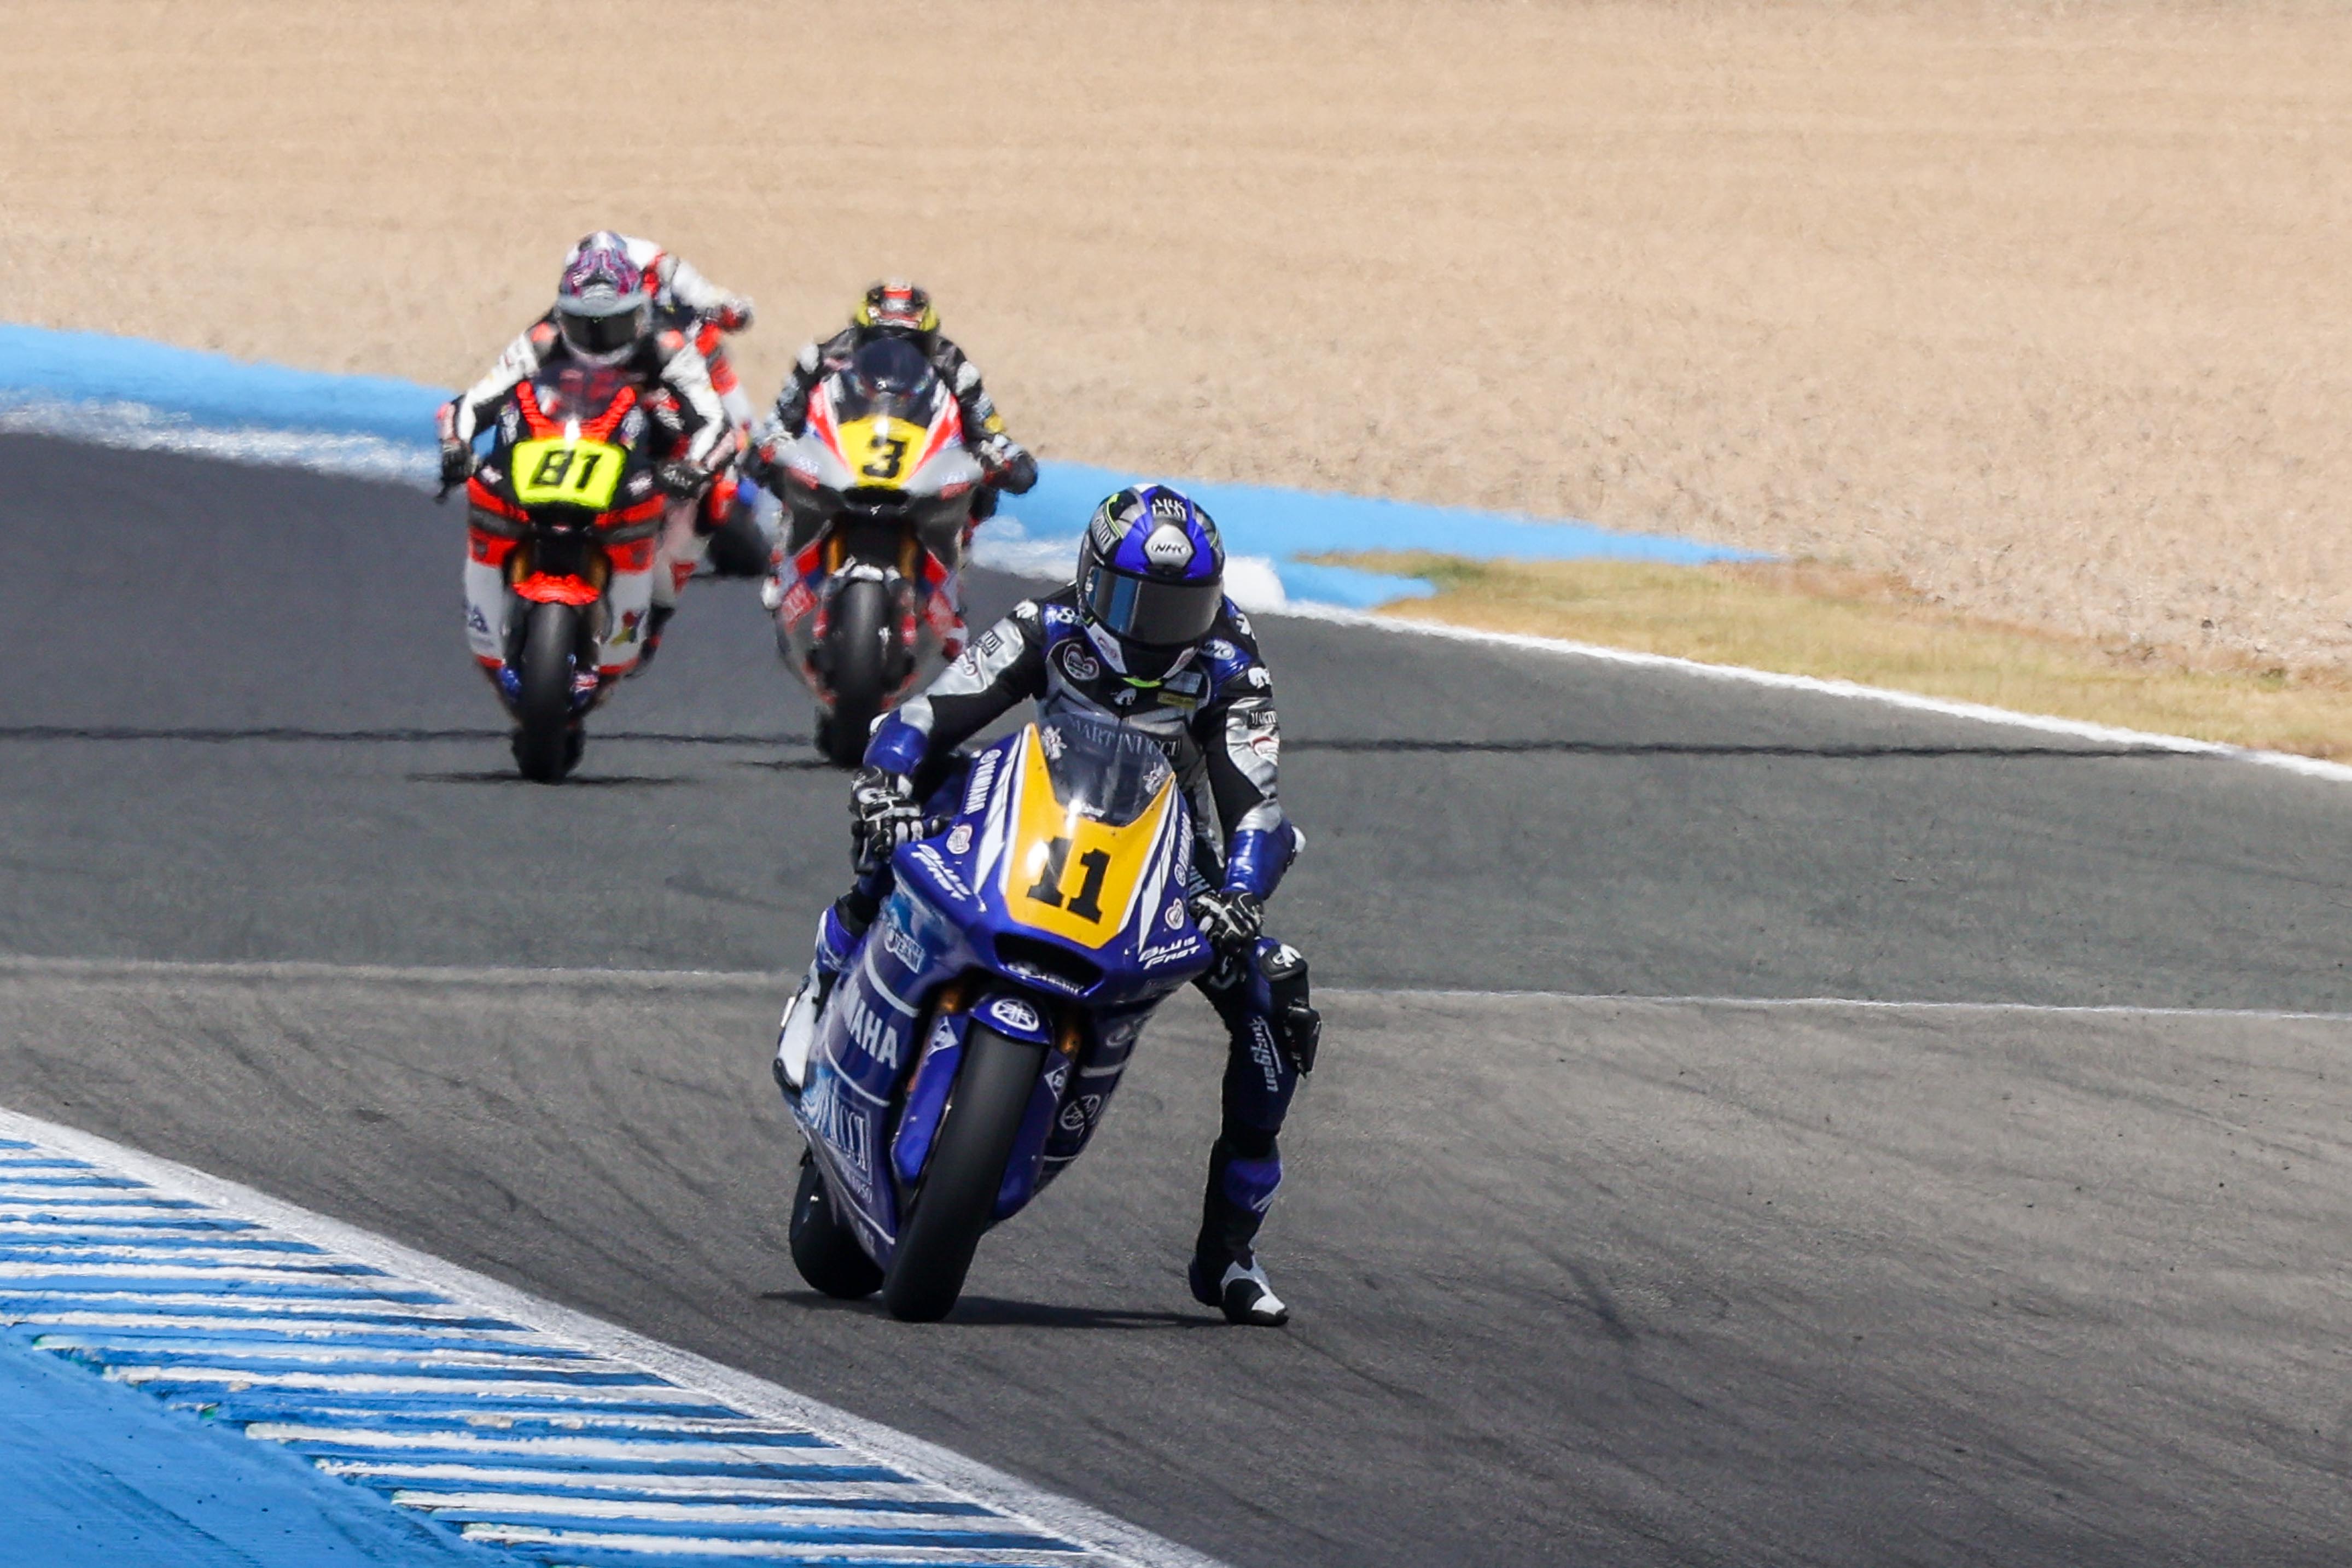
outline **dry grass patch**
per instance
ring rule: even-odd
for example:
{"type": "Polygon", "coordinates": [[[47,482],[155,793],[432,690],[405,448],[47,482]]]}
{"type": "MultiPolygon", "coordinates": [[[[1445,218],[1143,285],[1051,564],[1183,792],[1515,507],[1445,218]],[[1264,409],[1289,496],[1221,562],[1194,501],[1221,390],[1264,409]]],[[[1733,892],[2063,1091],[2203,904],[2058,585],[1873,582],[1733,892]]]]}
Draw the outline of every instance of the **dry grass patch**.
{"type": "Polygon", "coordinates": [[[1573,517],[1890,570],[1986,618],[2187,648],[2205,634],[2225,653],[2352,667],[2352,13],[2338,0],[1033,0],[923,9],[903,80],[879,67],[872,9],[803,0],[677,0],[660,12],[662,87],[563,68],[578,50],[660,53],[645,10],[583,0],[320,5],[289,0],[0,0],[0,265],[15,317],[455,385],[545,304],[562,246],[602,223],[660,235],[762,306],[740,362],[764,395],[803,336],[837,324],[857,287],[886,269],[920,276],[986,371],[1013,426],[1048,457],[1573,517]]]}
{"type": "Polygon", "coordinates": [[[2126,727],[2323,757],[2352,756],[2352,682],[2331,671],[2302,671],[2146,645],[2120,646],[1976,620],[1931,601],[1897,579],[1811,562],[1676,567],[1629,562],[1480,563],[1435,555],[1380,553],[1326,557],[1331,562],[1427,578],[1440,589],[1437,597],[1388,607],[1398,617],[1567,639],[1725,664],[1832,679],[2126,727]]]}

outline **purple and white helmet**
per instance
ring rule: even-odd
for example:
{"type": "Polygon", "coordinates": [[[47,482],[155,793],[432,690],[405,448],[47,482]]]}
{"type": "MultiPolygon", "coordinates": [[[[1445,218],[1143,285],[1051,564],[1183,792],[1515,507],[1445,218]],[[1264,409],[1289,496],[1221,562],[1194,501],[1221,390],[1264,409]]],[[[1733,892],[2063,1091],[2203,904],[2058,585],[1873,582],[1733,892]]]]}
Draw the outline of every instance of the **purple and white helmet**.
{"type": "Polygon", "coordinates": [[[1076,582],[1078,607],[1090,627],[1117,641],[1126,678],[1134,685],[1154,685],[1212,631],[1223,604],[1223,550],[1214,521],[1184,494],[1166,485],[1147,485],[1120,490],[1099,503],[1081,543],[1076,582]]]}
{"type": "Polygon", "coordinates": [[[613,365],[625,358],[651,329],[652,303],[642,270],[630,259],[625,239],[612,231],[599,231],[583,237],[570,252],[559,285],[554,313],[559,330],[573,353],[593,363],[613,365]]]}

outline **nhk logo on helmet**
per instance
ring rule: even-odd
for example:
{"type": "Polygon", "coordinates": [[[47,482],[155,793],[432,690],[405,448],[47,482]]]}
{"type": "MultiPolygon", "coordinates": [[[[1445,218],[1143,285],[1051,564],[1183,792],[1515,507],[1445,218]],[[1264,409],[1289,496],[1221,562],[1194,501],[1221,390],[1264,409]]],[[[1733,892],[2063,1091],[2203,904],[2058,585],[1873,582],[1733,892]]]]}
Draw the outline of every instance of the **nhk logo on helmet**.
{"type": "Polygon", "coordinates": [[[1180,572],[1191,563],[1195,552],[1193,543],[1180,527],[1161,526],[1154,529],[1145,541],[1143,554],[1148,563],[1155,570],[1171,572],[1180,572]]]}

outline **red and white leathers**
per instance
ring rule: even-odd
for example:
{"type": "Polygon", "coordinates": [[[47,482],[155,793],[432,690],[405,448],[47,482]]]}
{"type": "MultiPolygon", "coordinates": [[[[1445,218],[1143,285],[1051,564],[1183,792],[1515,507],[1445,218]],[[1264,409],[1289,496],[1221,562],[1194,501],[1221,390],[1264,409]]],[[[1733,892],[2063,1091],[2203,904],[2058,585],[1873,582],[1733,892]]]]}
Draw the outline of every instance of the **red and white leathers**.
{"type": "Polygon", "coordinates": [[[748,329],[755,315],[751,299],[719,287],[683,258],[645,237],[622,235],[630,261],[639,267],[653,290],[658,312],[685,311],[702,319],[696,341],[708,363],[712,383],[729,417],[739,430],[750,430],[757,415],[726,354],[723,335],[748,329]]]}
{"type": "MultiPolygon", "coordinates": [[[[726,335],[750,329],[755,317],[751,299],[717,287],[688,262],[647,237],[620,235],[630,262],[639,268],[654,296],[656,311],[682,330],[690,331],[706,361],[710,380],[730,423],[747,443],[757,414],[739,380],[725,344],[726,335]]],[[[715,484],[704,493],[700,527],[705,535],[716,531],[725,521],[733,499],[731,485],[715,484]]]]}
{"type": "MultiPolygon", "coordinates": [[[[617,367],[651,392],[667,392],[667,398],[648,397],[648,406],[674,409],[679,428],[673,460],[714,473],[733,455],[739,440],[712,384],[706,361],[690,336],[673,328],[658,328],[646,335],[617,367]]],[[[689,495],[668,502],[656,549],[617,560],[607,589],[615,638],[634,638],[667,618],[685,580],[692,575],[708,548],[708,535],[696,526],[699,499],[689,495]]],[[[479,419],[520,385],[572,353],[550,313],[517,337],[485,376],[439,411],[440,434],[444,447],[470,447],[479,419]]],[[[504,662],[505,588],[499,567],[487,559],[477,541],[466,566],[467,629],[470,649],[484,668],[494,671],[504,662]]],[[[599,663],[614,663],[610,646],[599,663]]]]}

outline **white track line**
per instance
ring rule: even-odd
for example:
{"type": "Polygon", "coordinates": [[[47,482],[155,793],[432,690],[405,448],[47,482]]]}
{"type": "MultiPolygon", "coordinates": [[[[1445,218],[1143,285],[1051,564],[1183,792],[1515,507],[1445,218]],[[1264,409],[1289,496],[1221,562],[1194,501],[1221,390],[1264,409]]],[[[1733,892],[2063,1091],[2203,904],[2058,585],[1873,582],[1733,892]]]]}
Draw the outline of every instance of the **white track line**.
{"type": "MultiPolygon", "coordinates": [[[[163,979],[224,982],[389,981],[433,986],[474,985],[500,988],[559,985],[575,988],[585,983],[628,990],[763,991],[798,984],[799,971],[659,970],[434,967],[411,968],[376,965],[340,965],[315,961],[198,962],[129,959],[69,959],[0,955],[0,984],[14,977],[106,980],[163,979]]],[[[1322,996],[1448,999],[1497,999],[1769,1009],[1850,1009],[1888,1010],[1976,1010],[2009,1012],[2352,1022],[2352,1012],[2109,1004],[2050,1004],[1996,999],[1975,1000],[1566,992],[1534,989],[1323,985],[1317,989],[1322,996]]]]}
{"type": "Polygon", "coordinates": [[[1412,999],[1513,1000],[1548,1003],[1603,1004],[1779,1010],[1869,1010],[1893,1012],[1982,1012],[2064,1016],[2102,1016],[2352,1023],[2352,1012],[2253,1009],[2143,1006],[2117,1004],[2044,1004],[2008,1001],[1878,999],[1830,997],[1769,998],[1706,995],[1653,995],[1434,988],[1318,988],[1318,994],[1412,999]]]}
{"type": "Polygon", "coordinates": [[[387,1239],[234,1183],[86,1132],[0,1108],[0,1136],[21,1139],[117,1171],[173,1197],[184,1197],[291,1235],[394,1276],[398,1282],[426,1287],[479,1315],[517,1322],[712,1397],[742,1413],[796,1425],[876,1457],[891,1466],[1144,1568],[1223,1568],[1217,1561],[1069,1499],[1056,1496],[954,1452],[800,1395],[782,1386],[530,1294],[387,1239]]]}
{"type": "Polygon", "coordinates": [[[1911,711],[2154,751],[2228,758],[2336,782],[2352,782],[2352,766],[2297,755],[2027,713],[1843,681],[1799,675],[1526,634],[1503,632],[1309,604],[1291,604],[1278,613],[1402,634],[1429,636],[1844,699],[1864,701],[1911,711]]]}

